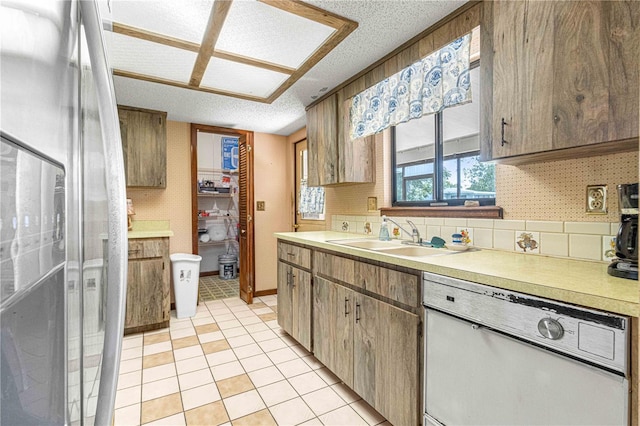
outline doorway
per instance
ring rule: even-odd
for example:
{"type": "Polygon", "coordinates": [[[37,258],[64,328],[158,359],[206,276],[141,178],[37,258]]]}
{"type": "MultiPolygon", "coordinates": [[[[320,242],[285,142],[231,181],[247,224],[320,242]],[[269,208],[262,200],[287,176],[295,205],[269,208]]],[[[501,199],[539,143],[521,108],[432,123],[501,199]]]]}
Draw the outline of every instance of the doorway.
{"type": "MultiPolygon", "coordinates": [[[[195,255],[216,247],[231,254],[236,253],[239,266],[238,283],[238,294],[248,304],[252,304],[255,285],[255,255],[253,213],[253,132],[192,123],[191,128],[192,235],[192,250],[195,255]],[[203,163],[204,167],[199,167],[198,154],[198,140],[203,141],[212,136],[217,141],[215,162],[203,163]],[[210,237],[203,242],[204,232],[210,237]],[[212,242],[217,239],[218,245],[212,242]]],[[[209,261],[217,262],[217,252],[214,259],[209,261]]],[[[227,269],[230,262],[225,262],[227,269]]],[[[230,272],[225,268],[225,275],[230,272]]]]}
{"type": "Polygon", "coordinates": [[[324,212],[306,213],[301,212],[301,196],[303,189],[306,185],[308,176],[308,159],[307,140],[305,139],[296,143],[295,144],[295,214],[293,229],[297,232],[316,231],[324,231],[326,225],[324,212]]]}

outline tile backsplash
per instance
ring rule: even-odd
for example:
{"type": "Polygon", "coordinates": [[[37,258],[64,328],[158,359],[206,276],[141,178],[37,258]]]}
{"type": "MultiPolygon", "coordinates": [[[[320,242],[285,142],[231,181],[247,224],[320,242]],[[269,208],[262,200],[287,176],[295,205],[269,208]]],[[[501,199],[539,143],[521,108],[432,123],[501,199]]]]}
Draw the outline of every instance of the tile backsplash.
{"type": "MultiPolygon", "coordinates": [[[[434,236],[438,236],[451,243],[451,235],[466,230],[473,246],[499,250],[520,252],[529,255],[540,255],[609,262],[615,255],[615,237],[619,223],[599,222],[574,222],[527,220],[503,220],[454,218],[392,217],[407,230],[411,230],[406,220],[411,220],[418,228],[424,240],[429,240],[434,236]]],[[[380,228],[381,216],[373,216],[331,215],[331,230],[361,234],[365,236],[377,236],[380,228]]],[[[411,235],[400,230],[399,239],[410,239],[411,235]]],[[[392,237],[395,224],[389,222],[389,230],[392,237]]]]}

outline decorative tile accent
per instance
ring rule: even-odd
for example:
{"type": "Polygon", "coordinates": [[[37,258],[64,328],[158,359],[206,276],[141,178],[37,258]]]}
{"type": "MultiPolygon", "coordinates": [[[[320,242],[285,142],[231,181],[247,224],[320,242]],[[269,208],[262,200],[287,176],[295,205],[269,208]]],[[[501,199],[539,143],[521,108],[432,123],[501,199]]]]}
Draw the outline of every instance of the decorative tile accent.
{"type": "Polygon", "coordinates": [[[538,232],[516,231],[515,234],[515,251],[526,253],[539,253],[540,237],[538,232]]]}
{"type": "Polygon", "coordinates": [[[612,260],[616,257],[615,251],[616,237],[614,236],[602,236],[602,260],[610,262],[612,260]]]}
{"type": "Polygon", "coordinates": [[[463,236],[462,240],[464,244],[471,245],[473,245],[474,239],[474,230],[469,228],[464,227],[466,228],[459,228],[458,233],[459,233],[463,236]]]}
{"type": "Polygon", "coordinates": [[[345,232],[349,232],[349,222],[347,221],[343,221],[341,226],[341,230],[345,232]]]}

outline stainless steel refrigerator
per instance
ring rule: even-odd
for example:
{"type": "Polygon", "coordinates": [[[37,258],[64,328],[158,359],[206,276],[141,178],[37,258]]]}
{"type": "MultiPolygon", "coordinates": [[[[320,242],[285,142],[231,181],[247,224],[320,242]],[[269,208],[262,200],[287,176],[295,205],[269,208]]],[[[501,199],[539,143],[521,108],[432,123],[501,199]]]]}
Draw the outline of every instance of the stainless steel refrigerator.
{"type": "Polygon", "coordinates": [[[0,349],[0,423],[4,425],[53,424],[86,424],[109,425],[112,419],[122,338],[126,289],[126,198],[121,144],[113,84],[105,53],[101,16],[95,1],[1,1],[0,6],[0,316],[1,336],[0,349]]]}

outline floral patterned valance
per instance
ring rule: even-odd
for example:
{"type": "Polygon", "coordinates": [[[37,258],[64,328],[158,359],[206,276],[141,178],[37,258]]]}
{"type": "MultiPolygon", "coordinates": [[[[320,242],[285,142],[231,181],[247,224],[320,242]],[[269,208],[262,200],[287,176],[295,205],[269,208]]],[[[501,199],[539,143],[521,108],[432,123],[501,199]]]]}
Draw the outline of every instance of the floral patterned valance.
{"type": "Polygon", "coordinates": [[[471,101],[471,88],[469,70],[470,61],[469,57],[471,32],[446,46],[351,98],[350,119],[350,134],[352,140],[377,133],[391,126],[443,110],[448,107],[463,104],[471,101]]]}

